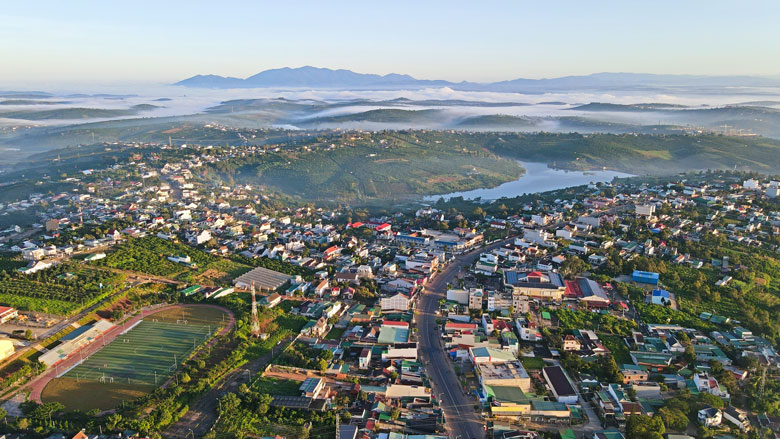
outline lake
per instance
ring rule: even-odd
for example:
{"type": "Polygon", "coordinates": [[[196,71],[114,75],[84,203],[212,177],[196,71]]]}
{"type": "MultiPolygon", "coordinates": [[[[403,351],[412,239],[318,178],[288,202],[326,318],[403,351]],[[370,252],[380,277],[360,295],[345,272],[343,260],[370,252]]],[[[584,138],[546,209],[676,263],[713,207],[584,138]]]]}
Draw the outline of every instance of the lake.
{"type": "Polygon", "coordinates": [[[425,201],[435,201],[442,197],[446,200],[452,197],[461,196],[465,199],[474,199],[479,197],[484,200],[491,200],[506,197],[510,198],[528,193],[536,193],[599,182],[609,182],[615,177],[631,177],[632,175],[615,171],[607,170],[582,172],[561,170],[549,168],[545,163],[519,161],[520,165],[526,170],[525,174],[516,180],[505,183],[493,188],[486,188],[425,197],[425,201]]]}

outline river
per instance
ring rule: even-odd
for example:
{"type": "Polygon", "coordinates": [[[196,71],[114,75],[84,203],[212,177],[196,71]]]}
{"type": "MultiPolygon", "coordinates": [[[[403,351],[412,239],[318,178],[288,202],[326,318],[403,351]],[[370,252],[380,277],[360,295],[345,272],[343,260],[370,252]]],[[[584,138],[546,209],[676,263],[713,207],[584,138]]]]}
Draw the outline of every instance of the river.
{"type": "Polygon", "coordinates": [[[461,196],[465,199],[471,199],[480,198],[484,200],[491,200],[506,197],[514,197],[528,193],[536,193],[599,182],[609,182],[615,177],[629,177],[633,175],[610,170],[592,171],[585,172],[560,170],[550,168],[544,163],[518,161],[526,171],[521,177],[516,180],[504,183],[494,188],[485,188],[425,197],[425,201],[435,201],[442,197],[446,200],[452,197],[461,196]]]}

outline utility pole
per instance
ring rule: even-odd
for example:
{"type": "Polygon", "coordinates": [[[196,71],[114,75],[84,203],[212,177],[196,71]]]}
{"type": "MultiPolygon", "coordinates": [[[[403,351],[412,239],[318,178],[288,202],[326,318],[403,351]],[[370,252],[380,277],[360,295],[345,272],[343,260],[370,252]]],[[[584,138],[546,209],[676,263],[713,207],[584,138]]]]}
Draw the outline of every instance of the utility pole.
{"type": "Polygon", "coordinates": [[[340,436],[340,416],[337,412],[336,417],[336,439],[341,439],[340,436]]]}

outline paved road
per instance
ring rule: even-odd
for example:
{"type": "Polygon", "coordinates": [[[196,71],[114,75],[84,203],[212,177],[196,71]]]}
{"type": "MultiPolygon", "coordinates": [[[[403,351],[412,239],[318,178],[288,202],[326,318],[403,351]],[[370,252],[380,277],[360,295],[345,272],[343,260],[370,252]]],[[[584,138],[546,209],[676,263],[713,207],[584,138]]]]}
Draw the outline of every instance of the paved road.
{"type": "Polygon", "coordinates": [[[439,300],[446,297],[447,284],[455,278],[462,267],[472,264],[478,257],[481,252],[490,250],[513,241],[513,237],[473,251],[458,257],[433,279],[423,292],[418,308],[417,321],[419,337],[419,349],[428,375],[431,379],[433,392],[439,400],[445,415],[447,432],[451,439],[480,439],[485,437],[484,422],[474,408],[476,400],[464,394],[458,378],[453,369],[442,344],[440,329],[436,322],[439,300]]]}
{"type": "Polygon", "coordinates": [[[253,360],[227,374],[195,403],[190,407],[189,411],[164,432],[163,437],[170,439],[201,438],[207,433],[218,419],[217,408],[219,398],[230,392],[236,392],[240,383],[247,383],[270,362],[274,354],[278,354],[290,344],[295,337],[289,337],[283,341],[270,352],[263,356],[253,360]]]}

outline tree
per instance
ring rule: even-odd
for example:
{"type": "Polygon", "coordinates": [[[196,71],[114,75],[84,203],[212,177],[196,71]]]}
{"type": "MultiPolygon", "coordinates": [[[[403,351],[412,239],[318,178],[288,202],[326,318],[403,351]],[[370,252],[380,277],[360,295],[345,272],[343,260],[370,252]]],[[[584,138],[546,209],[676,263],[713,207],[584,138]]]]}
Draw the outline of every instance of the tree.
{"type": "Polygon", "coordinates": [[[230,415],[234,413],[240,407],[241,401],[239,397],[234,393],[228,393],[219,400],[218,406],[218,410],[221,415],[230,415]]]}
{"type": "Polygon", "coordinates": [[[696,362],[697,357],[692,343],[687,334],[681,333],[679,337],[680,342],[684,345],[685,350],[683,355],[683,359],[687,364],[692,365],[696,362]]]}
{"type": "Polygon", "coordinates": [[[121,309],[117,308],[118,309],[114,309],[111,314],[111,319],[115,321],[117,321],[121,319],[124,315],[124,313],[121,309]]]}
{"type": "Polygon", "coordinates": [[[661,418],[657,416],[650,417],[643,415],[633,415],[628,417],[626,428],[626,439],[663,439],[663,435],[666,430],[663,422],[661,418]]]}
{"type": "Polygon", "coordinates": [[[110,415],[109,415],[106,420],[106,426],[107,430],[112,431],[116,431],[123,419],[123,418],[120,414],[114,413],[110,415]]]}
{"type": "Polygon", "coordinates": [[[671,407],[662,407],[658,412],[659,417],[662,419],[667,428],[678,431],[682,431],[686,429],[689,421],[685,411],[677,410],[671,407]]]}
{"type": "Polygon", "coordinates": [[[578,257],[574,256],[565,259],[561,266],[560,271],[563,276],[568,277],[572,277],[581,274],[589,269],[588,264],[578,257]]]}
{"type": "Polygon", "coordinates": [[[21,418],[17,420],[16,425],[18,429],[22,430],[26,430],[29,426],[29,420],[26,418],[21,418]]]}
{"type": "Polygon", "coordinates": [[[270,394],[263,394],[259,396],[258,404],[256,409],[256,413],[260,415],[265,415],[268,411],[273,398],[270,394]]]}
{"type": "Polygon", "coordinates": [[[401,411],[397,408],[393,408],[390,412],[390,418],[393,420],[397,420],[400,416],[401,411]]]}
{"type": "Polygon", "coordinates": [[[27,329],[24,334],[26,340],[32,340],[34,335],[33,331],[31,329],[27,329]]]}

